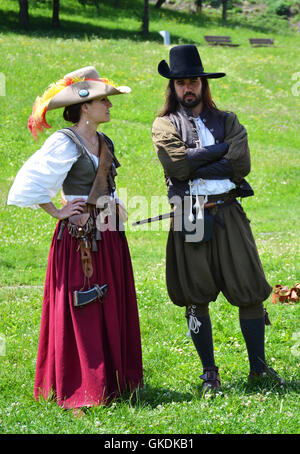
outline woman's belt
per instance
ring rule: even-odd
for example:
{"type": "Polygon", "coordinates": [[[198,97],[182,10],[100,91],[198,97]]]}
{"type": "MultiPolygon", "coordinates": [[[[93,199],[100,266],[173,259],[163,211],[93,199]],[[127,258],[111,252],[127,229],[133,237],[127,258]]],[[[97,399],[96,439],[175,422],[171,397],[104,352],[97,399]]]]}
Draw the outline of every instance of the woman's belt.
{"type": "Polygon", "coordinates": [[[71,236],[77,238],[79,242],[78,250],[80,250],[81,262],[83,272],[85,277],[89,279],[93,274],[93,270],[91,252],[97,252],[98,250],[97,241],[102,240],[101,231],[96,228],[96,218],[100,211],[95,205],[89,204],[84,206],[81,214],[71,216],[68,218],[61,221],[58,234],[57,239],[61,240],[64,229],[67,224],[68,231],[71,236]]]}
{"type": "Polygon", "coordinates": [[[87,203],[84,207],[83,205],[83,213],[88,213],[96,215],[99,214],[100,210],[100,209],[95,206],[97,205],[87,203]]]}
{"type": "Polygon", "coordinates": [[[102,240],[101,226],[106,224],[105,223],[106,218],[111,215],[115,217],[115,227],[119,232],[120,236],[124,236],[124,231],[123,226],[120,230],[122,220],[118,203],[106,204],[105,208],[101,209],[92,204],[87,203],[83,208],[83,212],[77,215],[70,216],[70,217],[61,221],[58,234],[57,239],[61,240],[64,228],[67,226],[69,234],[79,240],[78,250],[80,250],[82,268],[85,277],[89,278],[93,275],[93,270],[91,252],[98,252],[98,241],[102,240]]]}

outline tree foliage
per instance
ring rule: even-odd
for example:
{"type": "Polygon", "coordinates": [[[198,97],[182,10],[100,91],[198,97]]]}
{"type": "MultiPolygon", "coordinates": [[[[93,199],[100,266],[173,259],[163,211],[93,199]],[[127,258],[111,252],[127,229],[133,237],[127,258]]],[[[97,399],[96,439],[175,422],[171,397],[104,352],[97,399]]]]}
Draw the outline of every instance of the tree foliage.
{"type": "Polygon", "coordinates": [[[157,0],[155,4],[155,8],[161,8],[159,7],[163,5],[162,4],[166,1],[164,0],[157,0]]]}
{"type": "MultiPolygon", "coordinates": [[[[228,7],[232,5],[233,1],[231,0],[195,0],[194,2],[195,8],[192,9],[192,11],[197,12],[201,12],[203,4],[205,3],[213,7],[217,7],[222,6],[222,18],[225,22],[227,19],[227,11],[228,7]]],[[[159,8],[167,1],[165,0],[157,0],[155,4],[155,8],[159,8]]]]}
{"type": "MultiPolygon", "coordinates": [[[[223,21],[227,21],[228,10],[235,6],[240,6],[243,2],[240,0],[194,0],[188,3],[191,5],[190,12],[198,14],[202,12],[203,7],[208,6],[215,8],[220,8],[223,21]]],[[[288,18],[294,14],[300,14],[299,0],[265,0],[267,14],[278,15],[288,18]]],[[[132,4],[133,14],[139,17],[142,33],[146,35],[149,33],[150,11],[149,0],[145,0],[132,4]]],[[[73,0],[75,5],[80,5],[84,8],[89,7],[95,7],[99,16],[102,3],[109,2],[112,7],[116,8],[124,8],[122,0],[77,0],[73,0]]],[[[19,6],[19,23],[20,27],[26,30],[30,27],[29,6],[33,0],[18,0],[19,6]]],[[[61,0],[35,0],[35,2],[42,6],[47,4],[47,8],[52,4],[52,16],[51,27],[59,27],[60,23],[59,17],[61,0]]],[[[154,7],[159,8],[166,3],[168,3],[168,0],[154,0],[154,7]]]]}
{"type": "MultiPolygon", "coordinates": [[[[100,6],[101,0],[78,0],[79,3],[85,8],[87,6],[95,6],[97,10],[98,14],[100,14],[100,6]]],[[[115,7],[116,5],[117,1],[116,3],[115,1],[115,7]]]]}

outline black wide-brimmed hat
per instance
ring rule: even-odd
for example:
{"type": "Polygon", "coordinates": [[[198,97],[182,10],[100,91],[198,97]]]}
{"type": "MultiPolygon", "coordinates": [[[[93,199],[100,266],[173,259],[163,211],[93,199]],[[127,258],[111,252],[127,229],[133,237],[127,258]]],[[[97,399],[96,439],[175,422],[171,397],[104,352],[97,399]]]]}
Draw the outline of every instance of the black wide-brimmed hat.
{"type": "Polygon", "coordinates": [[[166,78],[170,79],[185,78],[195,77],[218,78],[224,77],[227,74],[220,72],[214,72],[210,73],[204,72],[204,70],[199,53],[195,45],[181,45],[173,47],[170,51],[169,57],[170,63],[170,68],[165,59],[161,61],[158,66],[158,70],[159,74],[166,78]]]}

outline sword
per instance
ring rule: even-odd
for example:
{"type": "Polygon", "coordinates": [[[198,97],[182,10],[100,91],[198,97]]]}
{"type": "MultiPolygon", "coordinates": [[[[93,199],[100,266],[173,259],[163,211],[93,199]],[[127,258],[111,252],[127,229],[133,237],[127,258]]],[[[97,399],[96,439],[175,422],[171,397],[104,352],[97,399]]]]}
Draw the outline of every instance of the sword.
{"type": "MultiPolygon", "coordinates": [[[[154,217],[146,218],[148,219],[139,220],[131,224],[134,226],[152,222],[158,221],[169,218],[173,218],[174,216],[174,212],[168,212],[170,213],[165,213],[154,217]]],[[[217,205],[223,204],[225,202],[222,200],[218,200],[220,201],[212,202],[211,202],[204,204],[204,209],[212,208],[213,207],[217,205]]]]}
{"type": "Polygon", "coordinates": [[[94,287],[86,291],[74,291],[73,294],[73,305],[76,307],[80,307],[87,304],[92,302],[99,298],[100,302],[102,302],[102,301],[106,295],[108,288],[108,284],[103,284],[105,285],[100,286],[96,284],[94,287]]]}
{"type": "Polygon", "coordinates": [[[132,225],[134,226],[142,224],[148,223],[165,219],[174,217],[174,212],[169,212],[171,213],[166,213],[159,215],[155,217],[151,217],[147,219],[139,220],[133,223],[132,225]]]}

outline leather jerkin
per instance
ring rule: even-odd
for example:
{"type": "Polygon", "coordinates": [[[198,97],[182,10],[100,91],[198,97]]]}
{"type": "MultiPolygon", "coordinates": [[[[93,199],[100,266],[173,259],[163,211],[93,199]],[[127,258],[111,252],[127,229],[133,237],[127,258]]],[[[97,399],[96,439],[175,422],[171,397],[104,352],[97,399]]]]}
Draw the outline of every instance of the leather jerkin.
{"type": "MultiPolygon", "coordinates": [[[[99,197],[110,195],[111,190],[110,186],[110,182],[112,167],[113,156],[108,147],[103,136],[99,136],[99,147],[100,155],[98,167],[95,179],[87,200],[87,204],[96,206],[99,197]]],[[[93,270],[92,259],[90,251],[90,245],[86,239],[80,238],[79,243],[82,269],[85,277],[90,278],[93,274],[93,270]]],[[[81,215],[71,216],[70,221],[75,223],[78,226],[83,227],[91,215],[88,213],[82,213],[81,215]]]]}
{"type": "Polygon", "coordinates": [[[98,198],[102,196],[106,196],[110,195],[109,178],[111,173],[112,167],[113,156],[108,147],[103,136],[99,136],[100,145],[99,143],[100,155],[99,162],[96,176],[92,187],[87,200],[87,204],[96,205],[98,198]]]}

